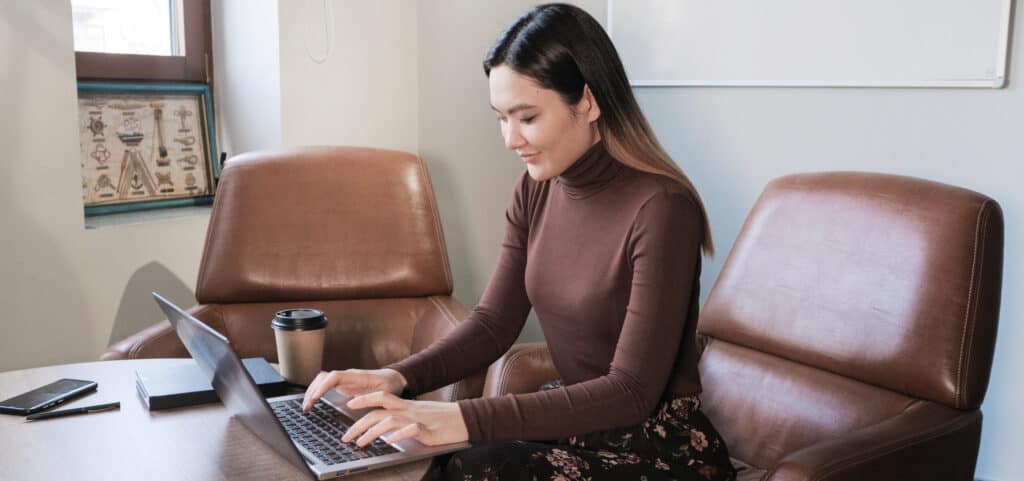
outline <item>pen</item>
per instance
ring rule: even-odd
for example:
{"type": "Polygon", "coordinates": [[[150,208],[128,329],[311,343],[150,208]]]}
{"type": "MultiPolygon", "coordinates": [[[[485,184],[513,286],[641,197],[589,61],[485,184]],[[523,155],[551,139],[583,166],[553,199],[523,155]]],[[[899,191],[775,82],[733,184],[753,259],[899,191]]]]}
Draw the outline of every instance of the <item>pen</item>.
{"type": "Polygon", "coordinates": [[[91,413],[105,411],[115,409],[119,409],[121,403],[117,402],[110,403],[53,411],[33,414],[26,417],[26,420],[31,421],[81,414],[91,413]]]}

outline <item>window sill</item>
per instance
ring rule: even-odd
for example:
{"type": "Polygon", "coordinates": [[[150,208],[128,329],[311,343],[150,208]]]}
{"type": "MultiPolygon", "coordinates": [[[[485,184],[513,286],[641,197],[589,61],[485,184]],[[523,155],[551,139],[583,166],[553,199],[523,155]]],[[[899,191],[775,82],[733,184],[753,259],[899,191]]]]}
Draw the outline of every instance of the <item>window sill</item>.
{"type": "Polygon", "coordinates": [[[212,209],[210,205],[197,206],[177,207],[170,208],[118,213],[85,217],[85,229],[93,229],[116,226],[145,223],[156,221],[198,216],[209,216],[212,209]]]}

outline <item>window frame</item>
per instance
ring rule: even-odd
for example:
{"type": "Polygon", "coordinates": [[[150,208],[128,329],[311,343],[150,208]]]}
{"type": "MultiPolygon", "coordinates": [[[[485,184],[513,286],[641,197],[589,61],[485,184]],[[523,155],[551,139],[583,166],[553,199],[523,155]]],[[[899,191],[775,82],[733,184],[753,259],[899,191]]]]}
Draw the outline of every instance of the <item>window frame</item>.
{"type": "Polygon", "coordinates": [[[212,86],[212,36],[210,8],[210,0],[182,0],[182,8],[185,42],[185,56],[173,56],[124,54],[75,51],[76,72],[78,80],[112,80],[192,82],[204,83],[212,86]]]}

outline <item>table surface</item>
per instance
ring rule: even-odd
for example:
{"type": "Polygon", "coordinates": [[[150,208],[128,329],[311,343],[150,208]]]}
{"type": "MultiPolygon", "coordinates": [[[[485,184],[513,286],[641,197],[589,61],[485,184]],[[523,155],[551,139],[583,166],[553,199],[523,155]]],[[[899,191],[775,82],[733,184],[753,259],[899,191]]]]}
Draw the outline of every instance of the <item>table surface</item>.
{"type": "MultiPolygon", "coordinates": [[[[98,391],[64,403],[56,410],[119,401],[120,410],[29,422],[20,416],[0,414],[0,479],[153,480],[207,481],[212,480],[309,480],[307,474],[291,465],[228,414],[220,403],[149,412],[135,389],[135,369],[190,364],[192,359],[146,359],[61,365],[0,373],[0,400],[63,378],[87,379],[98,382],[98,391]]],[[[402,465],[343,478],[347,481],[387,480],[392,481],[418,481],[429,465],[428,459],[402,465]]]]}

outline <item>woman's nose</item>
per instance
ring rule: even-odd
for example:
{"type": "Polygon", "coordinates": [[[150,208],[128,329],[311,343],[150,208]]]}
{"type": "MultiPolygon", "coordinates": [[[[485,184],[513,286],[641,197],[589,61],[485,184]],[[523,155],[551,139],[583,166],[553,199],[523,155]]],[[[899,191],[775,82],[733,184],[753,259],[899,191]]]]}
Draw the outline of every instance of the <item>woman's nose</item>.
{"type": "Polygon", "coordinates": [[[518,128],[510,122],[505,129],[504,137],[506,148],[514,150],[526,144],[525,140],[520,133],[518,128]]]}

